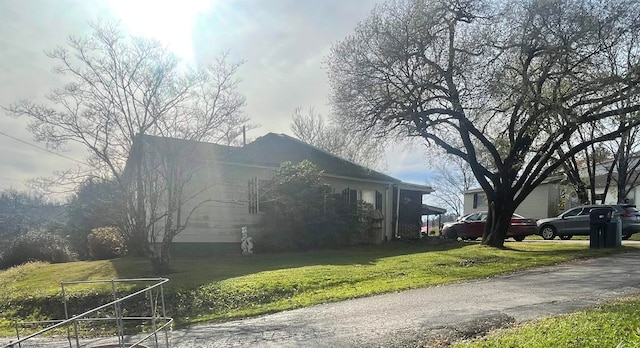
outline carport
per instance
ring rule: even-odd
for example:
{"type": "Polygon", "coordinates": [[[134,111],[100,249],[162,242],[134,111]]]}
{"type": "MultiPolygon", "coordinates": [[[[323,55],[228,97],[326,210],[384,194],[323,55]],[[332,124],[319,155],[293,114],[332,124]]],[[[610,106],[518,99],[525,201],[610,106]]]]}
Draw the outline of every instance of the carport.
{"type": "Polygon", "coordinates": [[[422,208],[421,210],[422,216],[427,216],[427,218],[426,231],[423,231],[423,235],[429,233],[431,227],[432,228],[436,226],[434,225],[429,226],[429,221],[431,216],[438,216],[438,228],[442,223],[441,218],[442,214],[446,214],[446,209],[432,206],[426,204],[422,204],[422,208]]]}

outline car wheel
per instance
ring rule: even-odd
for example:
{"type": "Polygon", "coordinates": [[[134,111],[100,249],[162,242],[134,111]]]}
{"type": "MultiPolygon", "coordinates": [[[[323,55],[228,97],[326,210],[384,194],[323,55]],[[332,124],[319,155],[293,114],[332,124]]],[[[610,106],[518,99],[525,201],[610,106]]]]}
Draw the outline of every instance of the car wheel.
{"type": "Polygon", "coordinates": [[[622,235],[622,240],[626,240],[630,239],[631,235],[622,235]]]}
{"type": "Polygon", "coordinates": [[[569,240],[574,236],[570,235],[563,235],[559,236],[561,240],[569,240]]]}
{"type": "Polygon", "coordinates": [[[518,242],[522,242],[525,238],[525,236],[521,236],[522,235],[518,236],[513,236],[513,239],[518,242]]]}
{"type": "Polygon", "coordinates": [[[556,233],[554,228],[550,225],[546,225],[541,228],[541,232],[540,234],[544,240],[551,240],[555,238],[556,233]]]}
{"type": "Polygon", "coordinates": [[[449,232],[448,230],[447,236],[446,234],[447,239],[453,240],[457,240],[458,236],[456,231],[452,229],[449,232]]]}

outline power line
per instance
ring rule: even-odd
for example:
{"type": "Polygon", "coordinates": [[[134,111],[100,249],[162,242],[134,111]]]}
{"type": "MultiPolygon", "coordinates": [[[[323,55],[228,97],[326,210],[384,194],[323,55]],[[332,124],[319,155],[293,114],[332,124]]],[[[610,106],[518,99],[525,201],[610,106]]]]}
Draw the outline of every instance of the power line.
{"type": "Polygon", "coordinates": [[[24,180],[14,179],[13,178],[1,177],[0,175],[0,179],[3,180],[13,181],[20,182],[24,182],[24,180]]]}
{"type": "Polygon", "coordinates": [[[83,162],[72,158],[50,150],[36,145],[7,134],[1,131],[0,130],[0,134],[8,137],[12,139],[25,144],[31,146],[40,150],[45,151],[54,155],[82,164],[86,165],[87,164],[83,162]]]}

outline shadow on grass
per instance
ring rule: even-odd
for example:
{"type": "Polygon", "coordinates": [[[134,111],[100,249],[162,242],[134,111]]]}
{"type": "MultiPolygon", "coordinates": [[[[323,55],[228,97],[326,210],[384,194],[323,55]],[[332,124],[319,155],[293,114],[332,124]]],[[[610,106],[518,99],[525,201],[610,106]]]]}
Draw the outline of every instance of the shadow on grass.
{"type": "MultiPolygon", "coordinates": [[[[420,240],[400,240],[378,245],[366,245],[331,249],[313,250],[300,252],[267,253],[248,255],[233,254],[208,257],[177,257],[172,259],[172,270],[167,274],[161,275],[171,279],[170,287],[189,287],[260,272],[311,266],[372,265],[382,258],[415,254],[420,253],[445,251],[457,249],[470,245],[466,243],[447,241],[430,237],[420,240]]],[[[153,272],[149,261],[143,258],[122,258],[110,260],[119,278],[158,277],[153,272]]]]}

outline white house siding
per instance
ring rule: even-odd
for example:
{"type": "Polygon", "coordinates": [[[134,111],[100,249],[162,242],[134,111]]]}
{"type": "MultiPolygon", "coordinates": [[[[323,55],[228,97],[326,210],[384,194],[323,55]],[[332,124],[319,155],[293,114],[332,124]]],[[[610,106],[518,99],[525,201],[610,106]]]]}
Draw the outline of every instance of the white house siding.
{"type": "MultiPolygon", "coordinates": [[[[607,195],[605,198],[605,204],[615,204],[619,203],[617,198],[618,196],[618,192],[617,187],[613,181],[608,190],[607,195]]],[[[640,197],[640,186],[632,189],[626,197],[627,199],[626,203],[633,204],[637,204],[636,197],[640,197]]],[[[596,188],[596,194],[604,194],[604,188],[596,188]]],[[[600,203],[600,201],[597,202],[600,203]]]]}
{"type": "MultiPolygon", "coordinates": [[[[539,219],[558,215],[559,191],[556,183],[544,183],[535,188],[516,209],[516,213],[529,218],[539,219]]],[[[480,211],[485,211],[489,210],[485,192],[479,189],[467,191],[464,195],[464,214],[468,214],[480,211]],[[477,203],[474,207],[474,201],[477,203]]]]}
{"type": "Polygon", "coordinates": [[[552,183],[547,183],[540,185],[533,190],[516,210],[517,213],[526,217],[536,219],[546,218],[552,216],[557,216],[559,213],[558,207],[559,199],[559,191],[556,184],[552,183]]]}
{"type": "Polygon", "coordinates": [[[240,243],[241,235],[241,227],[247,226],[251,235],[258,227],[262,214],[249,212],[249,180],[254,178],[263,179],[270,179],[274,170],[268,169],[226,164],[214,164],[207,167],[204,175],[198,175],[190,184],[191,193],[199,193],[196,198],[186,203],[183,208],[184,213],[190,211],[195,205],[200,204],[193,214],[186,228],[175,239],[175,243],[240,243]]]}
{"type": "MultiPolygon", "coordinates": [[[[248,183],[250,179],[256,178],[264,180],[270,179],[274,173],[273,169],[226,164],[210,165],[189,183],[191,192],[195,193],[207,186],[205,191],[201,192],[196,198],[185,204],[183,211],[188,211],[193,208],[195,204],[201,203],[192,216],[186,228],[173,241],[177,243],[240,243],[241,233],[241,227],[247,226],[249,230],[249,235],[255,235],[260,233],[260,225],[261,214],[249,213],[248,196],[248,183]]],[[[380,192],[382,196],[384,220],[378,236],[374,237],[376,242],[381,242],[392,238],[392,219],[393,213],[391,187],[386,183],[375,183],[354,179],[328,176],[324,176],[322,180],[331,186],[334,193],[339,193],[348,188],[352,190],[380,192]]]]}
{"type": "Polygon", "coordinates": [[[465,193],[463,199],[464,197],[464,215],[469,214],[480,211],[487,211],[488,209],[487,201],[486,196],[483,190],[478,189],[476,190],[471,190],[465,193]]]}

